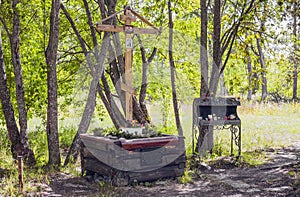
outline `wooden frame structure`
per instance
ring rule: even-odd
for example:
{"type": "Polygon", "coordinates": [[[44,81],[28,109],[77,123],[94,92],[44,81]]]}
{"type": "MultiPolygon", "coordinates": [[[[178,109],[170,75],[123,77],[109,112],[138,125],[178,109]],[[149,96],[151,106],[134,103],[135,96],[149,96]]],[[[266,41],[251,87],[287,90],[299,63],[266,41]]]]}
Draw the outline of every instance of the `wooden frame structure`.
{"type": "Polygon", "coordinates": [[[101,24],[106,20],[115,16],[116,14],[108,17],[104,19],[100,22],[96,24],[96,30],[99,32],[124,32],[125,34],[125,82],[121,83],[121,88],[125,93],[125,102],[126,106],[125,115],[127,121],[133,121],[133,112],[132,95],[136,92],[132,87],[132,64],[133,44],[133,40],[132,38],[133,34],[159,34],[160,30],[158,29],[152,24],[143,17],[134,11],[129,7],[125,7],[124,14],[120,16],[120,20],[124,22],[124,26],[111,25],[101,24]],[[140,19],[140,20],[148,25],[153,28],[138,28],[134,27],[131,23],[136,21],[136,17],[140,19]]]}

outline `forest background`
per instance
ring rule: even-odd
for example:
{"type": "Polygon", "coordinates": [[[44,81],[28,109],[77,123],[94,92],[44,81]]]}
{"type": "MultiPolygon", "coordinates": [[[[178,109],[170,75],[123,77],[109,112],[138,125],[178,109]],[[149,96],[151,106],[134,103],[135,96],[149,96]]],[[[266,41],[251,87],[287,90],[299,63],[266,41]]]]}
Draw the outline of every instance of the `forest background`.
{"type": "MultiPolygon", "coordinates": [[[[162,132],[176,134],[177,130],[172,109],[172,91],[169,54],[169,28],[173,29],[173,46],[172,51],[175,73],[177,98],[179,111],[183,125],[184,134],[187,138],[186,146],[190,147],[192,111],[191,107],[193,99],[209,92],[212,86],[208,80],[216,77],[213,65],[217,65],[218,91],[214,87],[212,91],[216,95],[229,95],[240,97],[244,106],[240,110],[242,120],[245,124],[244,140],[244,150],[253,150],[261,147],[286,144],[297,133],[299,114],[299,87],[298,83],[300,51],[299,46],[300,16],[299,1],[295,0],[284,1],[258,0],[214,1],[158,1],[154,0],[132,1],[71,1],[33,1],[5,0],[0,2],[0,80],[1,86],[0,91],[1,109],[0,114],[1,158],[0,165],[10,165],[6,158],[16,158],[18,154],[22,154],[29,165],[43,166],[47,164],[54,167],[61,166],[61,154],[67,152],[80,126],[93,81],[93,69],[104,68],[103,73],[94,87],[97,92],[95,108],[91,122],[87,126],[90,134],[96,130],[122,126],[122,118],[115,118],[122,115],[122,95],[116,84],[122,78],[123,44],[123,35],[114,34],[109,42],[105,42],[106,33],[95,33],[95,23],[108,16],[123,9],[123,5],[128,5],[137,12],[163,31],[160,35],[142,35],[134,37],[133,81],[137,94],[135,116],[141,123],[150,122],[149,113],[152,121],[162,132]],[[265,131],[264,135],[269,132],[284,132],[288,130],[291,136],[282,141],[276,138],[266,140],[259,135],[260,130],[265,131]],[[274,112],[280,114],[280,118],[266,121],[260,121],[274,112]],[[207,54],[207,74],[203,73],[203,53],[207,54]],[[170,7],[174,24],[170,27],[170,7]],[[104,53],[102,47],[108,50],[109,54],[104,53]],[[119,110],[115,115],[116,105],[119,110]],[[145,72],[148,78],[145,83],[145,72]],[[274,126],[275,121],[279,127],[274,126]],[[272,124],[272,130],[268,130],[272,124]]],[[[226,138],[217,136],[216,144],[222,145],[226,138]]],[[[120,23],[116,17],[108,23],[120,23]]],[[[135,26],[146,26],[140,22],[135,22],[135,26]]],[[[226,151],[222,146],[218,153],[226,151]]]]}

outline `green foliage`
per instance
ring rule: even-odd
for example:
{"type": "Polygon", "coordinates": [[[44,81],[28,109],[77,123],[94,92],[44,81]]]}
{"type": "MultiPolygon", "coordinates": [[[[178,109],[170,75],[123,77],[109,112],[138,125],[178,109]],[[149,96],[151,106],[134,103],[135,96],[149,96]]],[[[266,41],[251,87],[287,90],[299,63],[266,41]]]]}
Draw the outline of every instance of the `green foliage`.
{"type": "Polygon", "coordinates": [[[12,155],[10,149],[10,143],[7,136],[7,131],[4,129],[0,127],[0,187],[2,188],[0,191],[0,196],[15,196],[19,194],[17,182],[18,183],[17,178],[18,176],[17,165],[16,161],[12,158],[12,155]]]}
{"type": "Polygon", "coordinates": [[[70,147],[72,143],[73,139],[76,134],[77,130],[78,129],[73,126],[64,126],[59,129],[59,137],[60,147],[63,149],[68,149],[68,147],[70,147]]]}
{"type": "Polygon", "coordinates": [[[38,126],[36,129],[28,133],[29,143],[31,147],[34,152],[37,163],[37,166],[41,167],[45,165],[47,165],[46,164],[48,160],[48,151],[47,138],[46,131],[45,127],[42,126],[38,126]]]}
{"type": "Polygon", "coordinates": [[[142,128],[142,135],[137,135],[125,132],[121,129],[117,130],[114,128],[100,129],[96,129],[92,132],[95,132],[93,133],[99,136],[110,136],[119,138],[132,139],[137,138],[141,138],[156,137],[161,136],[162,132],[152,125],[147,125],[149,124],[143,125],[137,124],[139,125],[133,125],[129,128],[142,128]]]}
{"type": "MultiPolygon", "coordinates": [[[[7,133],[6,129],[4,129],[1,125],[0,127],[0,144],[1,150],[0,148],[1,153],[0,158],[3,154],[3,157],[7,156],[5,155],[9,155],[11,154],[10,151],[10,144],[7,133]]],[[[4,157],[2,160],[1,158],[0,163],[1,161],[5,161],[5,160],[4,157]]]]}
{"type": "Polygon", "coordinates": [[[263,151],[257,150],[258,151],[248,152],[244,152],[242,158],[242,162],[244,162],[248,165],[253,166],[257,166],[263,164],[267,159],[266,155],[263,151]]]}
{"type": "Polygon", "coordinates": [[[192,179],[193,171],[186,171],[188,170],[184,171],[184,175],[181,177],[180,178],[181,183],[184,184],[193,183],[193,177],[192,179]]]}

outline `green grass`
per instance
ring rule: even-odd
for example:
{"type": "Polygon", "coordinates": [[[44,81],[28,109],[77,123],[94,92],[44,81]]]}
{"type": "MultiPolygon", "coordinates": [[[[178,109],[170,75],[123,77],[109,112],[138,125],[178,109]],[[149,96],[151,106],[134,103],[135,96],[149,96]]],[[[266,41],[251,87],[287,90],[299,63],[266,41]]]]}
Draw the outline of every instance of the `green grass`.
{"type": "Polygon", "coordinates": [[[240,117],[242,121],[242,142],[244,151],[252,151],[254,150],[272,147],[273,148],[277,148],[286,146],[290,145],[296,141],[300,139],[300,104],[267,104],[263,105],[261,104],[257,104],[245,103],[239,110],[240,117]]]}
{"type": "MultiPolygon", "coordinates": [[[[238,113],[242,123],[242,152],[246,153],[260,149],[273,148],[278,148],[291,145],[295,141],[300,140],[300,104],[296,103],[286,103],[280,104],[270,103],[262,104],[255,102],[242,101],[241,106],[238,106],[238,113]]],[[[181,113],[181,121],[184,132],[186,148],[187,148],[187,154],[192,154],[192,109],[191,105],[183,105],[180,107],[181,113]]],[[[229,154],[230,148],[230,130],[214,131],[215,154],[220,155],[224,155],[229,154]]],[[[150,106],[150,113],[154,124],[161,125],[163,119],[160,112],[159,106],[150,106]]],[[[174,121],[173,113],[170,113],[169,118],[168,127],[172,129],[172,134],[177,134],[176,128],[174,121]]]]}

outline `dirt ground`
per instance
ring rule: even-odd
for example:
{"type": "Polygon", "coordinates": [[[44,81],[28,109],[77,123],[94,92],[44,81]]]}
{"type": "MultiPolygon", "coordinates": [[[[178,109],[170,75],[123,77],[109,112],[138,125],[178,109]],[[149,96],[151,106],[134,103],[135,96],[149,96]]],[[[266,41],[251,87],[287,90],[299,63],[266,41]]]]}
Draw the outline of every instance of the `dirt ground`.
{"type": "Polygon", "coordinates": [[[131,196],[187,196],[230,196],[234,197],[245,196],[300,196],[300,141],[290,147],[276,150],[270,149],[265,151],[269,159],[268,162],[257,167],[246,167],[241,165],[237,166],[228,158],[221,158],[214,163],[206,167],[196,164],[198,167],[194,174],[193,183],[181,184],[178,179],[156,181],[152,183],[145,183],[132,186],[120,187],[112,187],[109,183],[105,184],[103,182],[89,181],[83,177],[74,177],[65,173],[58,174],[50,179],[50,184],[39,184],[41,192],[28,194],[26,196],[131,196]]]}

